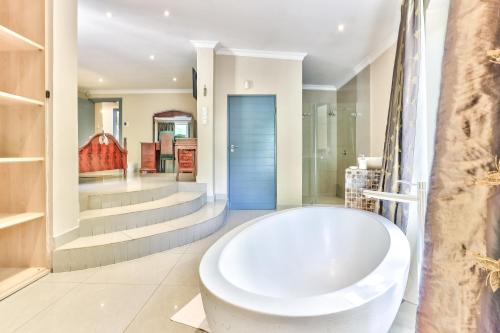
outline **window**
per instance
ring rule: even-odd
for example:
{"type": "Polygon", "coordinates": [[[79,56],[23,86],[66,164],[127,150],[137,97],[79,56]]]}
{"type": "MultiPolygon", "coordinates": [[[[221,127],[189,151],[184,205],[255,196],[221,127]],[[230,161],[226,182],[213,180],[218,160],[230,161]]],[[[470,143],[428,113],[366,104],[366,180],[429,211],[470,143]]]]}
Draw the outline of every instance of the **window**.
{"type": "Polygon", "coordinates": [[[183,124],[176,123],[175,126],[175,130],[174,134],[176,138],[178,137],[185,138],[189,137],[189,125],[186,123],[181,123],[183,124]]]}

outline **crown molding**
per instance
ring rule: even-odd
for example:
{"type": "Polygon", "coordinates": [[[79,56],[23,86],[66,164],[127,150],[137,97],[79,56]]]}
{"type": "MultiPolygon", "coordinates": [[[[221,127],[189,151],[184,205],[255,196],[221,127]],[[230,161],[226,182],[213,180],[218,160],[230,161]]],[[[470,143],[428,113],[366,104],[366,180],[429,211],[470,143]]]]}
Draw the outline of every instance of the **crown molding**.
{"type": "Polygon", "coordinates": [[[244,57],[267,58],[273,59],[292,60],[302,61],[307,55],[307,53],[299,52],[291,52],[273,51],[269,51],[249,49],[222,48],[216,51],[216,55],[221,55],[240,56],[244,57]]]}
{"type": "Polygon", "coordinates": [[[110,90],[104,89],[91,89],[86,92],[87,94],[92,95],[117,95],[140,94],[191,94],[193,89],[108,89],[110,90]]]}
{"type": "Polygon", "coordinates": [[[357,75],[366,67],[371,64],[386,51],[391,47],[397,42],[398,34],[398,30],[392,33],[389,38],[376,49],[371,53],[367,56],[359,63],[353,68],[353,72],[351,72],[342,79],[341,79],[337,85],[337,87],[341,87],[348,83],[351,79],[357,75]]]}
{"type": "Polygon", "coordinates": [[[307,84],[303,84],[302,88],[304,89],[302,90],[321,91],[335,91],[337,90],[336,86],[332,85],[325,85],[307,84]]]}
{"type": "Polygon", "coordinates": [[[215,49],[219,42],[218,41],[200,40],[190,40],[191,44],[196,48],[208,48],[215,49]]]}

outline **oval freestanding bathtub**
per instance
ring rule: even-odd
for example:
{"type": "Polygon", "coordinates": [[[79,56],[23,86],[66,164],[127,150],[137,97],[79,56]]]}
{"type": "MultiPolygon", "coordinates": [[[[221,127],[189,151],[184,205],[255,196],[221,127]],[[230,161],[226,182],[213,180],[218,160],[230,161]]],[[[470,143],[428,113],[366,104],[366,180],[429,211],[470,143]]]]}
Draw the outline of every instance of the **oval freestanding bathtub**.
{"type": "Polygon", "coordinates": [[[385,333],[389,330],[401,303],[406,284],[410,260],[410,251],[406,237],[396,226],[381,216],[359,210],[336,207],[304,207],[277,212],[251,221],[232,230],[216,242],[203,256],[199,269],[202,298],[209,325],[213,333],[229,332],[290,333],[328,332],[341,333],[385,333]]]}

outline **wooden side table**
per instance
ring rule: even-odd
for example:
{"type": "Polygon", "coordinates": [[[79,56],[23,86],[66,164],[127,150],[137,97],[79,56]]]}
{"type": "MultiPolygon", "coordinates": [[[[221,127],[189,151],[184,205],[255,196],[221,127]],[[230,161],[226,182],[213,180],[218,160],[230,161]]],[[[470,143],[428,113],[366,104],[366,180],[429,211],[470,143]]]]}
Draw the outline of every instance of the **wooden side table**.
{"type": "Polygon", "coordinates": [[[157,168],[156,149],[156,144],[154,143],[141,143],[141,165],[140,172],[143,173],[156,173],[157,171],[156,166],[157,168]]]}
{"type": "Polygon", "coordinates": [[[197,171],[197,139],[193,138],[188,138],[186,139],[177,139],[175,145],[176,172],[176,179],[179,180],[179,173],[192,173],[194,177],[196,177],[197,171]]]}

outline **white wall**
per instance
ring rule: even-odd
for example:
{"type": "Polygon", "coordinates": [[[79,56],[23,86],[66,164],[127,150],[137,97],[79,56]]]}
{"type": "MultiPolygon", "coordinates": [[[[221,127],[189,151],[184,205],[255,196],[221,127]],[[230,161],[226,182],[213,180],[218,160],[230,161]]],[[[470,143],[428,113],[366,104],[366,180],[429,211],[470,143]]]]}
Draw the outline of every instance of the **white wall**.
{"type": "Polygon", "coordinates": [[[277,205],[298,205],[302,203],[302,86],[302,61],[283,60],[217,55],[215,61],[215,193],[219,196],[226,196],[228,184],[227,155],[227,95],[265,94],[270,95],[276,95],[277,111],[277,205]],[[244,89],[244,80],[252,81],[251,89],[244,89]]]}
{"type": "Polygon", "coordinates": [[[396,43],[388,49],[370,65],[370,110],[371,114],[370,129],[371,134],[370,147],[370,152],[372,156],[382,156],[384,147],[386,124],[391,90],[392,78],[395,57],[396,47],[396,43]]]}
{"type": "Polygon", "coordinates": [[[153,131],[152,128],[152,115],[157,112],[172,110],[177,110],[192,113],[196,119],[196,102],[191,93],[179,93],[167,94],[163,93],[161,94],[136,94],[114,95],[92,94],[90,98],[122,98],[123,120],[128,123],[128,127],[122,127],[123,133],[123,137],[127,139],[128,158],[129,168],[137,171],[140,166],[140,142],[152,142],[153,131]]]}
{"type": "Polygon", "coordinates": [[[53,46],[47,48],[53,63],[49,68],[48,76],[52,78],[52,98],[49,103],[49,111],[52,117],[51,130],[49,141],[49,153],[53,154],[52,171],[49,178],[52,196],[49,192],[49,203],[51,211],[53,236],[58,236],[78,227],[79,206],[78,177],[78,114],[77,71],[77,0],[67,0],[63,1],[52,1],[52,36],[48,35],[48,42],[53,46]]]}
{"type": "Polygon", "coordinates": [[[197,154],[198,164],[196,181],[207,185],[207,194],[208,200],[213,200],[215,196],[214,194],[215,182],[215,170],[214,151],[215,153],[214,140],[215,121],[214,112],[214,83],[215,79],[214,64],[215,59],[214,48],[210,47],[197,48],[197,89],[198,93],[197,102],[197,113],[200,120],[197,131],[198,141],[198,149],[197,154]],[[203,114],[203,109],[206,109],[206,123],[204,123],[203,114]]]}

